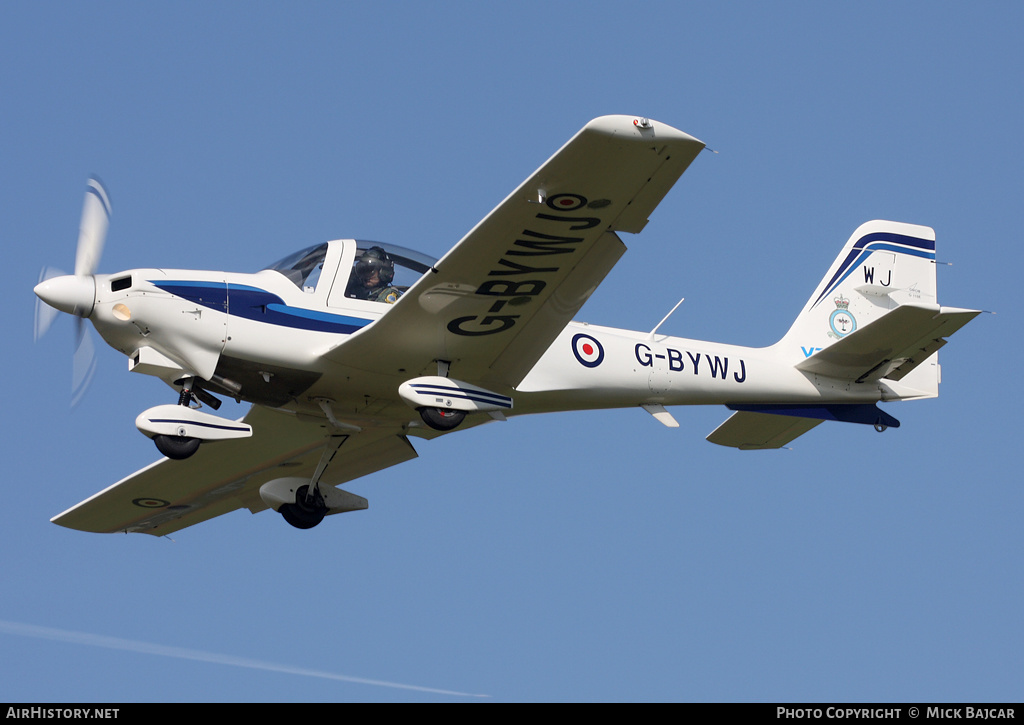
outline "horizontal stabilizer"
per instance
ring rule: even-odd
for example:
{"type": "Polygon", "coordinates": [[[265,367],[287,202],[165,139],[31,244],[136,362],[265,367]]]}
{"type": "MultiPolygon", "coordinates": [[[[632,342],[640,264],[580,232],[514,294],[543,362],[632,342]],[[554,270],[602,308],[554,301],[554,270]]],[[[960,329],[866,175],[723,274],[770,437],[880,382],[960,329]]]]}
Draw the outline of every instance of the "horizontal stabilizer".
{"type": "Polygon", "coordinates": [[[875,405],[868,404],[772,405],[728,405],[735,413],[706,438],[709,442],[745,450],[781,448],[796,438],[827,420],[874,425],[880,429],[887,427],[899,427],[899,421],[875,405]]]}
{"type": "Polygon", "coordinates": [[[740,411],[735,413],[707,437],[708,441],[719,445],[747,450],[774,449],[780,448],[820,424],[824,420],[818,419],[784,416],[758,412],[740,411]]]}
{"type": "Polygon", "coordinates": [[[829,404],[807,405],[771,404],[762,404],[758,405],[727,405],[730,410],[765,413],[777,415],[873,425],[897,428],[901,425],[899,421],[873,404],[829,404]]]}
{"type": "Polygon", "coordinates": [[[843,338],[795,366],[801,371],[857,382],[873,382],[881,379],[900,380],[945,344],[945,339],[973,319],[981,311],[944,307],[903,305],[843,338]]]}

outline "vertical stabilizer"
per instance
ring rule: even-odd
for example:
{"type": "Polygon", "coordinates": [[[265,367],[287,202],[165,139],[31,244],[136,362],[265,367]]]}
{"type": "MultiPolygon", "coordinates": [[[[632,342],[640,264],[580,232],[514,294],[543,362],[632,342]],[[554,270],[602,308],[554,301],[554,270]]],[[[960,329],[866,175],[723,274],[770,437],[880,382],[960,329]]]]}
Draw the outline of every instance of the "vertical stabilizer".
{"type": "Polygon", "coordinates": [[[790,329],[777,345],[780,353],[796,362],[807,359],[904,304],[919,306],[936,306],[935,231],[929,227],[878,220],[862,224],[853,234],[806,304],[790,329]]]}

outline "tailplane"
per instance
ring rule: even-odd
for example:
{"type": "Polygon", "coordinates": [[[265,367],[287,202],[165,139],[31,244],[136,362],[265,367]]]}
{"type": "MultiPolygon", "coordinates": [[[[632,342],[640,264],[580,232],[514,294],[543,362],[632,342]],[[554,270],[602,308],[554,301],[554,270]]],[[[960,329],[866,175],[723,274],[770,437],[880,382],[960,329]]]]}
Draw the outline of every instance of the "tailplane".
{"type": "Polygon", "coordinates": [[[729,405],[734,414],[708,437],[709,442],[744,449],[779,448],[826,420],[871,424],[878,430],[899,426],[899,422],[872,403],[827,402],[829,390],[851,392],[859,383],[861,391],[872,391],[882,401],[937,397],[940,374],[936,353],[951,335],[981,312],[940,306],[936,296],[935,237],[932,228],[887,221],[871,221],[857,228],[784,337],[773,348],[780,358],[814,379],[823,397],[821,404],[790,404],[729,405]]]}

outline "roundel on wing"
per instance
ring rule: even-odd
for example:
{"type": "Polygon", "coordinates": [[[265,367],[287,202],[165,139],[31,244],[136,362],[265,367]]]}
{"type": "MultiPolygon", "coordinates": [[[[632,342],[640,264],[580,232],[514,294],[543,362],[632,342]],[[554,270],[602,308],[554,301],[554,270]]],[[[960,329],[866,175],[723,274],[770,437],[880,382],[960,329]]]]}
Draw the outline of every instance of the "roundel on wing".
{"type": "Polygon", "coordinates": [[[604,351],[600,342],[594,337],[582,333],[575,335],[572,339],[572,349],[576,358],[583,366],[591,368],[596,367],[603,361],[604,355],[604,351]]]}
{"type": "Polygon", "coordinates": [[[577,194],[565,193],[560,193],[547,198],[546,203],[550,208],[560,211],[574,211],[586,205],[588,201],[587,198],[577,194]]]}
{"type": "Polygon", "coordinates": [[[170,505],[169,501],[156,498],[142,497],[144,498],[139,498],[133,499],[132,503],[137,506],[144,508],[162,508],[170,505]]]}

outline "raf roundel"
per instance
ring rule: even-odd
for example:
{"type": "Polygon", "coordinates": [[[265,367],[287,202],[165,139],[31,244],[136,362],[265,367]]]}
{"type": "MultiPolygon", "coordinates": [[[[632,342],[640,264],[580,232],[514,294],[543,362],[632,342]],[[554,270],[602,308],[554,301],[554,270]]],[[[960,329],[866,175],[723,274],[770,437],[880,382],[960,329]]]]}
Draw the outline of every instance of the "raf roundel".
{"type": "Polygon", "coordinates": [[[604,351],[602,346],[598,340],[588,335],[582,333],[575,335],[572,339],[572,350],[577,360],[584,366],[590,368],[594,368],[601,364],[604,358],[604,351]]]}
{"type": "Polygon", "coordinates": [[[162,508],[170,505],[170,502],[162,499],[154,498],[147,498],[136,498],[131,502],[135,505],[144,508],[162,508]]]}
{"type": "Polygon", "coordinates": [[[588,202],[587,198],[577,194],[565,193],[550,196],[546,201],[547,206],[558,211],[574,211],[586,205],[588,202]]]}

